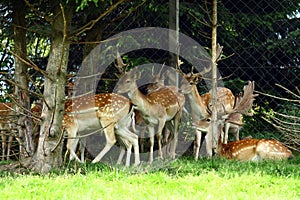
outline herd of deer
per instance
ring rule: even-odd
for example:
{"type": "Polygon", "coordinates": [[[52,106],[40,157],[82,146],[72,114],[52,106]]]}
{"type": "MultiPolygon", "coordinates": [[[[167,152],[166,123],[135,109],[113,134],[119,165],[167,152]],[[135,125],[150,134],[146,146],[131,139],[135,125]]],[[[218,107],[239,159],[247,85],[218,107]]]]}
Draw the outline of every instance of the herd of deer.
{"type": "MultiPolygon", "coordinates": [[[[116,93],[106,93],[76,97],[66,100],[65,107],[65,112],[63,122],[63,128],[67,135],[67,149],[70,154],[70,160],[74,159],[79,162],[84,162],[84,154],[86,146],[86,142],[85,137],[79,137],[81,132],[86,131],[90,132],[102,129],[104,133],[106,141],[105,146],[92,162],[99,162],[118,140],[121,145],[121,151],[119,156],[118,163],[122,162],[125,152],[127,152],[125,165],[129,167],[132,148],[134,149],[134,165],[140,165],[139,144],[139,138],[135,126],[140,123],[147,127],[150,141],[149,162],[153,162],[154,140],[156,135],[158,147],[158,155],[160,159],[166,156],[175,158],[178,139],[178,130],[185,104],[185,95],[190,103],[192,121],[195,128],[194,153],[194,158],[197,160],[199,156],[199,151],[202,133],[212,131],[211,116],[211,92],[200,95],[196,85],[207,69],[202,72],[184,74],[180,69],[181,62],[178,58],[177,71],[182,74],[184,78],[179,89],[177,86],[166,86],[162,75],[153,75],[153,83],[146,86],[147,92],[142,92],[137,83],[141,76],[141,72],[135,69],[128,73],[124,73],[119,82],[116,88],[116,93]],[[168,155],[163,155],[163,145],[168,142],[171,150],[167,151],[168,155]],[[79,158],[76,153],[78,144],[81,157],[79,158]],[[121,94],[127,93],[128,98],[121,94]]],[[[258,139],[245,139],[239,140],[239,131],[243,124],[243,115],[253,115],[251,110],[255,95],[253,94],[254,88],[254,82],[249,81],[248,85],[244,86],[244,94],[235,97],[229,88],[221,87],[217,87],[217,108],[218,112],[217,121],[217,133],[219,138],[217,152],[220,157],[245,161],[267,159],[285,159],[293,157],[292,152],[282,144],[276,140],[258,139]],[[236,141],[227,143],[228,139],[228,133],[235,133],[236,141]]],[[[2,140],[2,159],[10,156],[9,145],[7,154],[5,153],[6,145],[6,135],[5,131],[10,127],[8,121],[5,117],[13,114],[13,105],[9,103],[0,103],[0,125],[2,140]]],[[[119,70],[125,66],[119,54],[117,54],[117,66],[119,70]]],[[[42,106],[34,106],[31,111],[37,114],[41,114],[42,106]]],[[[8,144],[11,144],[11,137],[8,144]]]]}

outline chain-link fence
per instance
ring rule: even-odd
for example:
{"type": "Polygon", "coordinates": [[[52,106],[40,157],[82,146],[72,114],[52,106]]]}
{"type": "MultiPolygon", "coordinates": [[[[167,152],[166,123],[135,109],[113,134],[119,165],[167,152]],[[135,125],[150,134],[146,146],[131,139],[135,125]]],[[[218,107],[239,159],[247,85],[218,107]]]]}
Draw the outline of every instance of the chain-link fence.
{"type": "MultiPolygon", "coordinates": [[[[299,1],[259,0],[242,1],[218,1],[218,42],[223,48],[223,53],[221,59],[218,63],[218,70],[222,76],[219,80],[235,94],[242,92],[243,87],[248,80],[255,81],[255,87],[257,91],[284,98],[296,98],[290,93],[275,84],[279,84],[298,94],[297,88],[300,82],[299,46],[300,38],[299,1]]],[[[177,28],[179,32],[189,36],[201,45],[210,55],[211,41],[211,19],[212,7],[211,2],[191,0],[177,1],[162,1],[150,0],[148,1],[136,1],[123,3],[103,18],[100,23],[96,24],[94,29],[72,40],[69,58],[69,74],[73,77],[78,71],[86,55],[97,45],[118,33],[137,28],[146,27],[177,28]]],[[[254,109],[256,114],[252,117],[245,117],[243,130],[241,130],[241,139],[249,135],[261,138],[275,138],[280,139],[282,135],[274,126],[267,122],[270,115],[274,115],[273,110],[288,115],[299,116],[299,102],[283,101],[274,97],[261,94],[256,99],[254,109]]],[[[122,56],[129,68],[148,63],[158,63],[172,66],[171,61],[172,54],[166,51],[148,48],[149,49],[139,49],[122,56]]],[[[97,92],[103,92],[112,91],[118,79],[117,71],[113,64],[102,77],[98,84],[97,92]]],[[[32,49],[30,57],[40,68],[45,69],[47,64],[47,58],[42,51],[36,52],[32,49]]],[[[92,19],[98,12],[86,14],[79,11],[74,14],[74,30],[77,22],[84,17],[92,19]]],[[[35,83],[41,83],[43,79],[40,74],[32,69],[31,78],[35,83]]],[[[208,92],[209,88],[204,84],[198,84],[200,94],[208,92]]],[[[184,61],[183,69],[187,74],[193,67],[184,61]]],[[[40,40],[47,44],[47,40],[43,36],[40,40]]],[[[36,37],[35,32],[27,37],[36,37]]],[[[29,86],[34,90],[33,84],[29,86]]]]}
{"type": "MultiPolygon", "coordinates": [[[[218,43],[223,46],[223,55],[218,64],[218,69],[223,78],[218,81],[223,83],[235,94],[242,92],[243,86],[248,80],[255,81],[255,87],[257,91],[280,97],[289,98],[295,98],[276,84],[279,84],[296,93],[300,82],[299,67],[299,1],[261,1],[223,1],[218,3],[218,43]]],[[[115,23],[109,23],[103,30],[103,40],[116,33],[140,27],[150,27],[175,28],[177,23],[179,32],[187,35],[199,43],[210,53],[211,43],[211,3],[204,1],[178,1],[176,6],[176,1],[148,1],[142,4],[137,4],[133,12],[116,21],[113,13],[106,19],[115,23]]],[[[297,104],[261,94],[256,99],[254,109],[256,114],[252,117],[244,117],[245,124],[241,134],[241,138],[251,135],[260,138],[273,138],[282,139],[282,134],[265,120],[274,114],[272,110],[288,115],[299,116],[299,112],[295,111],[297,104]]],[[[124,59],[132,66],[137,66],[146,63],[166,63],[171,66],[169,52],[155,49],[142,49],[127,54],[124,59]]],[[[198,84],[200,94],[208,92],[209,88],[198,84]]],[[[114,85],[107,87],[103,81],[100,87],[104,91],[111,90],[114,85]]],[[[127,5],[115,12],[123,12],[133,5],[127,5]]],[[[192,66],[183,65],[184,71],[189,72],[192,66]]]]}
{"type": "MultiPolygon", "coordinates": [[[[219,80],[236,95],[241,91],[248,80],[255,81],[255,89],[260,92],[286,98],[295,98],[276,84],[280,84],[295,93],[300,81],[299,68],[299,19],[298,1],[261,1],[221,1],[218,5],[218,43],[223,46],[223,55],[218,64],[218,69],[223,78],[219,80]]],[[[211,43],[211,20],[212,6],[209,1],[147,1],[141,4],[131,5],[126,5],[107,17],[106,21],[110,22],[103,29],[103,36],[104,40],[117,33],[128,30],[144,27],[157,27],[177,29],[199,43],[210,53],[211,43]],[[116,20],[115,14],[126,11],[133,6],[135,10],[116,20]]],[[[248,136],[260,138],[275,138],[295,147],[297,135],[292,140],[286,137],[286,130],[276,128],[271,123],[270,116],[274,116],[273,110],[288,115],[299,116],[299,112],[294,110],[298,108],[293,102],[283,101],[274,97],[261,94],[256,99],[254,109],[256,114],[252,117],[244,116],[244,125],[240,135],[241,139],[248,136]]],[[[132,67],[147,63],[165,63],[169,66],[173,66],[169,52],[157,49],[141,49],[126,54],[122,59],[132,67]]],[[[117,78],[110,73],[98,84],[98,92],[112,91],[117,78]]],[[[201,94],[207,93],[210,88],[204,84],[197,85],[201,94]]],[[[192,66],[183,64],[183,70],[187,73],[191,71],[192,66]]],[[[80,63],[78,56],[74,53],[75,58],[70,60],[80,63]]],[[[296,123],[295,121],[288,119],[290,123],[296,123]]],[[[116,71],[113,67],[111,72],[116,71]]],[[[299,130],[295,127],[294,131],[299,130]]]]}

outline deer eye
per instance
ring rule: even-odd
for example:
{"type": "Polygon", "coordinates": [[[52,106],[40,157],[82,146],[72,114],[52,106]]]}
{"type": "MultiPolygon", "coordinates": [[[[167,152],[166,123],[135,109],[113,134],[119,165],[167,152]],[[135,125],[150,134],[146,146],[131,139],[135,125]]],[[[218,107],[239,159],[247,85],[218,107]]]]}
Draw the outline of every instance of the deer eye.
{"type": "Polygon", "coordinates": [[[209,122],[212,120],[209,118],[207,118],[206,121],[209,122]]]}

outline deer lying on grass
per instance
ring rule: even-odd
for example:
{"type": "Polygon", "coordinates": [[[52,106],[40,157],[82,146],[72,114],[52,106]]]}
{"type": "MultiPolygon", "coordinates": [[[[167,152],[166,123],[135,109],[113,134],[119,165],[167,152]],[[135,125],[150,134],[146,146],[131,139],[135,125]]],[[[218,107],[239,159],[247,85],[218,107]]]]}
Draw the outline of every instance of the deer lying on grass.
{"type": "MultiPolygon", "coordinates": [[[[65,113],[63,121],[63,126],[67,133],[69,138],[67,144],[67,148],[70,153],[70,160],[75,159],[79,162],[84,162],[84,153],[85,143],[84,139],[75,138],[79,135],[78,132],[99,130],[103,128],[106,140],[106,144],[104,148],[94,159],[91,163],[99,162],[102,158],[111,148],[116,142],[116,133],[125,144],[129,144],[127,154],[131,153],[131,144],[134,148],[135,160],[135,166],[140,163],[139,155],[138,138],[135,134],[128,130],[128,125],[121,120],[128,122],[128,116],[131,120],[130,111],[131,104],[128,99],[120,95],[113,93],[104,93],[102,94],[90,95],[74,98],[71,100],[67,100],[65,104],[65,113]],[[78,157],[75,152],[79,141],[80,141],[81,161],[78,157]]],[[[126,165],[128,166],[131,160],[126,160],[126,165]]]]}
{"type": "MultiPolygon", "coordinates": [[[[285,159],[293,157],[292,152],[283,145],[277,140],[259,139],[245,139],[224,144],[221,139],[220,135],[222,134],[223,130],[224,124],[226,120],[230,119],[230,115],[239,113],[250,116],[254,114],[248,111],[252,108],[253,101],[255,96],[258,96],[253,94],[254,86],[254,82],[249,82],[248,85],[244,87],[244,95],[236,104],[232,111],[226,111],[223,108],[223,112],[218,114],[217,127],[219,140],[218,141],[218,145],[217,152],[219,156],[229,159],[233,159],[243,161],[256,161],[264,159],[285,159]]],[[[210,116],[209,118],[204,119],[199,122],[200,126],[198,128],[203,131],[212,131],[210,116]]]]}
{"type": "Polygon", "coordinates": [[[293,155],[291,151],[278,141],[277,140],[263,139],[245,139],[243,140],[231,142],[227,144],[223,144],[219,141],[220,144],[218,146],[218,152],[220,156],[231,160],[232,159],[243,161],[256,161],[264,159],[274,159],[272,160],[281,159],[286,159],[293,158],[293,155]]]}
{"type": "Polygon", "coordinates": [[[2,160],[5,160],[5,157],[8,161],[10,159],[10,155],[11,147],[13,139],[13,135],[10,133],[12,128],[11,123],[14,123],[11,121],[14,116],[14,114],[13,103],[0,103],[0,125],[2,144],[2,160]],[[8,142],[7,139],[7,135],[8,137],[8,142]]]}
{"type": "MultiPolygon", "coordinates": [[[[145,95],[139,90],[136,82],[141,76],[141,72],[136,70],[132,72],[125,74],[121,79],[116,89],[117,93],[127,93],[132,102],[137,108],[137,109],[141,114],[145,122],[148,123],[148,128],[150,135],[150,153],[149,162],[151,163],[153,160],[154,135],[154,126],[158,125],[157,131],[158,145],[159,150],[158,151],[159,157],[163,159],[162,150],[161,138],[162,136],[162,131],[166,123],[173,123],[174,131],[173,130],[174,137],[173,141],[177,141],[178,133],[178,128],[181,116],[183,103],[178,101],[179,100],[175,93],[167,87],[163,87],[158,90],[151,93],[147,95],[145,95]]],[[[175,159],[176,144],[172,144],[171,157],[175,159]]]]}

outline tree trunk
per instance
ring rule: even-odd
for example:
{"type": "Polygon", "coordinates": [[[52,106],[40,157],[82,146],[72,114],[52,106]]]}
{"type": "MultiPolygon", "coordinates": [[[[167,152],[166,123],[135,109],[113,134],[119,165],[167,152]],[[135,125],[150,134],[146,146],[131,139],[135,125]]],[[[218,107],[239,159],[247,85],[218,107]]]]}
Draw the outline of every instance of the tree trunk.
{"type": "Polygon", "coordinates": [[[73,9],[71,7],[65,8],[63,13],[61,7],[58,5],[54,7],[53,17],[54,15],[55,17],[52,22],[53,36],[51,43],[51,51],[50,53],[46,71],[49,77],[45,78],[44,95],[45,101],[43,105],[42,116],[42,121],[38,146],[37,151],[35,154],[31,163],[31,167],[35,170],[40,172],[45,173],[54,168],[60,168],[62,164],[62,153],[63,143],[58,143],[62,133],[62,122],[64,110],[65,93],[65,89],[69,50],[70,45],[66,40],[67,24],[71,22],[72,13],[73,9]],[[58,144],[57,148],[54,147],[58,144]]]}
{"type": "Polygon", "coordinates": [[[206,150],[208,157],[212,157],[214,149],[215,151],[217,147],[218,130],[217,129],[217,0],[213,0],[212,7],[212,41],[211,45],[212,45],[211,53],[212,59],[211,63],[212,67],[212,90],[211,88],[212,94],[212,117],[211,115],[212,130],[208,132],[205,139],[206,143],[206,150]]]}
{"type": "Polygon", "coordinates": [[[24,159],[23,158],[33,154],[34,149],[32,137],[32,131],[30,120],[27,115],[19,114],[22,113],[28,114],[25,110],[20,107],[22,107],[28,110],[30,109],[30,99],[27,91],[28,87],[28,82],[27,75],[28,67],[21,59],[26,60],[26,54],[27,56],[26,47],[25,10],[25,4],[23,0],[18,0],[13,4],[14,18],[14,38],[15,52],[17,56],[15,58],[15,82],[20,85],[24,88],[23,90],[15,86],[15,92],[16,100],[19,106],[16,106],[16,110],[19,115],[17,123],[18,134],[19,140],[18,138],[20,149],[20,159],[24,159]]]}

